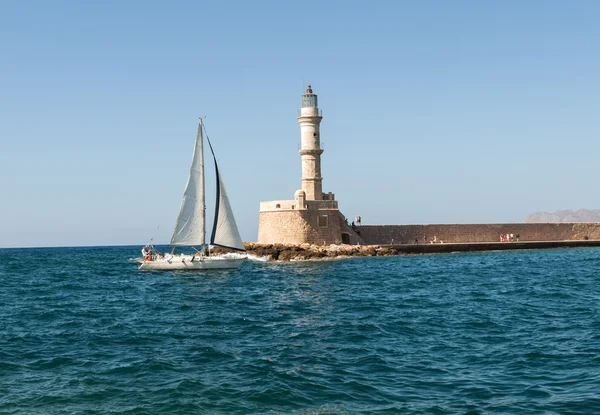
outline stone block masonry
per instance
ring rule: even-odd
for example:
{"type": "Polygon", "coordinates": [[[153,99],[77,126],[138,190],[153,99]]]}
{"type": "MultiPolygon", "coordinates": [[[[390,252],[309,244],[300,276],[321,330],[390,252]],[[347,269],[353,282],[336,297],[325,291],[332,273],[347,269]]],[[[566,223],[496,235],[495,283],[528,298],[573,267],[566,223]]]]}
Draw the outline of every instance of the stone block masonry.
{"type": "MultiPolygon", "coordinates": [[[[318,201],[306,201],[303,209],[286,209],[282,207],[274,210],[261,209],[259,216],[259,222],[258,243],[283,243],[300,244],[309,242],[316,245],[331,244],[338,244],[342,242],[342,231],[336,202],[318,201]]],[[[284,206],[282,201],[275,206],[284,206]]]]}
{"type": "Polygon", "coordinates": [[[529,223],[495,224],[442,224],[420,225],[371,225],[361,226],[356,229],[365,244],[374,245],[401,244],[413,244],[417,238],[419,243],[424,243],[424,236],[427,236],[427,243],[433,242],[434,238],[439,243],[499,242],[500,234],[508,234],[519,235],[519,241],[555,241],[578,240],[600,240],[600,222],[592,223],[529,223]]]}

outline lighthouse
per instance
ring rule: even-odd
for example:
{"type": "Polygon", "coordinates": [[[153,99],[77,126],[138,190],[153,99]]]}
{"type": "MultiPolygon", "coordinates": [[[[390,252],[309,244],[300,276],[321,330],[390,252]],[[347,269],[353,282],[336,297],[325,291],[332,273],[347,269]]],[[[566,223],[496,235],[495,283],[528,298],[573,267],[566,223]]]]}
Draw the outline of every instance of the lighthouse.
{"type": "Polygon", "coordinates": [[[302,244],[306,243],[318,245],[348,243],[354,244],[363,242],[360,236],[349,226],[345,217],[340,213],[335,195],[331,192],[323,193],[321,169],[321,156],[324,151],[321,147],[320,126],[322,119],[322,114],[318,107],[318,99],[310,84],[301,98],[302,105],[297,118],[300,125],[301,135],[301,143],[299,151],[302,169],[301,188],[296,191],[293,199],[264,201],[260,202],[258,235],[257,242],[267,244],[277,243],[296,244],[302,244]]]}
{"type": "Polygon", "coordinates": [[[318,99],[317,95],[313,93],[312,87],[309,83],[306,92],[302,97],[302,106],[298,118],[301,130],[301,146],[299,152],[302,163],[302,189],[305,193],[306,200],[323,200],[321,166],[321,154],[324,152],[320,145],[320,124],[322,120],[322,114],[318,107],[318,99]]]}

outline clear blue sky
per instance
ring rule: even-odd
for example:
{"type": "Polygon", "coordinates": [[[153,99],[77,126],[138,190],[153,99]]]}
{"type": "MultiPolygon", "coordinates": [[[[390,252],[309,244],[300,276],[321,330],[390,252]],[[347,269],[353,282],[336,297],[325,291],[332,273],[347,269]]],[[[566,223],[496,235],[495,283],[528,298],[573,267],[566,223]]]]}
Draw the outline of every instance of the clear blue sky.
{"type": "Polygon", "coordinates": [[[599,208],[600,146],[600,1],[302,1],[288,2],[18,1],[0,2],[0,247],[127,244],[144,244],[152,235],[158,243],[169,241],[189,168],[198,115],[205,116],[244,240],[256,240],[259,201],[291,198],[300,185],[299,127],[296,117],[306,82],[312,83],[325,117],[322,123],[324,191],[334,191],[343,212],[350,217],[361,213],[364,224],[512,222],[538,210],[599,208]]]}

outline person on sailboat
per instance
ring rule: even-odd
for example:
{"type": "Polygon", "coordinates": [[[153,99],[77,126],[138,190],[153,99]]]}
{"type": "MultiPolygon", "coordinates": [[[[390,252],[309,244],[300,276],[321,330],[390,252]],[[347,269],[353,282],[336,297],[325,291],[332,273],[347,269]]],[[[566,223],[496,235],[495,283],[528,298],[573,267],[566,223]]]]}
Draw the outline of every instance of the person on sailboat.
{"type": "Polygon", "coordinates": [[[148,260],[152,260],[153,253],[152,248],[151,246],[147,244],[142,249],[142,254],[144,259],[150,261],[148,260]]]}

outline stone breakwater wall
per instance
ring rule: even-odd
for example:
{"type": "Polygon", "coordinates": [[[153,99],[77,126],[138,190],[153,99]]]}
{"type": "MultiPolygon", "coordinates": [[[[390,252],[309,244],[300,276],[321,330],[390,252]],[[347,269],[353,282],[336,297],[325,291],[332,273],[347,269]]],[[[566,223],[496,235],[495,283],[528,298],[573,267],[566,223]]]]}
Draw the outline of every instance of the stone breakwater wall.
{"type": "Polygon", "coordinates": [[[519,235],[519,241],[566,241],[589,240],[600,240],[600,222],[592,223],[529,223],[495,224],[443,224],[421,225],[366,225],[355,228],[365,245],[414,244],[417,237],[419,243],[424,243],[424,236],[427,236],[427,243],[432,243],[435,237],[437,243],[459,243],[498,242],[501,234],[508,234],[519,235]]]}
{"type": "MultiPolygon", "coordinates": [[[[345,257],[386,256],[424,254],[433,254],[465,252],[534,249],[593,247],[600,247],[600,240],[574,240],[569,241],[546,241],[512,242],[446,243],[428,244],[408,244],[381,246],[377,245],[337,245],[285,244],[262,244],[246,242],[245,246],[249,255],[270,260],[281,261],[321,260],[345,257]]],[[[220,249],[216,247],[213,251],[220,249]]]]}

